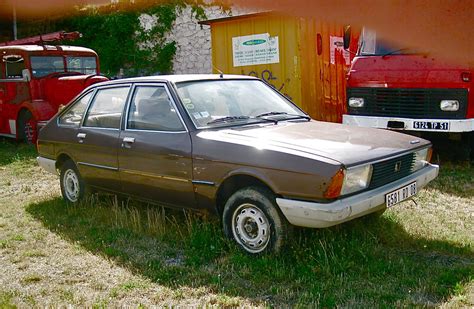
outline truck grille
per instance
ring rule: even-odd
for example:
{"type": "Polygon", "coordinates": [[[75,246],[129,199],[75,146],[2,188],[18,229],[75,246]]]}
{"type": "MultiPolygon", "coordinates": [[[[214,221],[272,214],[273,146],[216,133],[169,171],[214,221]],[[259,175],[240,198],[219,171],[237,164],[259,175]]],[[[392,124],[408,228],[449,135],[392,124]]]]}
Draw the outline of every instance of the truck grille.
{"type": "Polygon", "coordinates": [[[402,178],[411,174],[415,158],[413,153],[405,155],[384,161],[375,163],[373,165],[373,169],[371,181],[369,187],[371,189],[382,186],[389,183],[402,178]]]}
{"type": "Polygon", "coordinates": [[[467,98],[468,94],[466,89],[436,89],[398,88],[378,88],[367,87],[363,88],[347,88],[347,99],[353,97],[364,98],[365,102],[364,107],[360,108],[353,108],[348,106],[348,112],[352,115],[379,116],[390,116],[412,118],[454,119],[460,119],[465,118],[467,110],[467,98]],[[460,105],[459,110],[454,112],[445,112],[440,109],[440,100],[458,100],[460,105]]]}

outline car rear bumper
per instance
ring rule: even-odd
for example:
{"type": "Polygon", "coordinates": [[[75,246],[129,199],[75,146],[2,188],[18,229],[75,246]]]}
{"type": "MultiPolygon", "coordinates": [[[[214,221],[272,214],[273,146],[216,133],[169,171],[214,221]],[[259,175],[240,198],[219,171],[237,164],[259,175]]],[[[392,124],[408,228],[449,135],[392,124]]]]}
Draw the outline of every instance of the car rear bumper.
{"type": "Polygon", "coordinates": [[[277,198],[276,201],[284,215],[291,224],[297,226],[317,228],[323,228],[339,224],[353,219],[385,208],[385,195],[404,186],[416,181],[418,191],[431,181],[437,177],[439,169],[437,165],[431,164],[408,176],[378,188],[328,203],[322,203],[302,201],[281,198],[277,198]]]}
{"type": "Polygon", "coordinates": [[[403,127],[398,130],[420,131],[433,132],[453,132],[451,133],[469,132],[474,131],[474,119],[421,119],[407,118],[389,117],[367,116],[347,115],[343,115],[343,123],[349,125],[363,127],[378,128],[389,129],[388,125],[389,121],[394,122],[403,123],[403,127]],[[425,129],[415,128],[414,122],[440,122],[448,124],[448,130],[434,129],[425,129]]]}
{"type": "Polygon", "coordinates": [[[37,157],[37,161],[40,167],[41,167],[45,170],[56,175],[58,175],[58,173],[56,167],[56,161],[51,159],[46,158],[39,156],[37,157]]]}

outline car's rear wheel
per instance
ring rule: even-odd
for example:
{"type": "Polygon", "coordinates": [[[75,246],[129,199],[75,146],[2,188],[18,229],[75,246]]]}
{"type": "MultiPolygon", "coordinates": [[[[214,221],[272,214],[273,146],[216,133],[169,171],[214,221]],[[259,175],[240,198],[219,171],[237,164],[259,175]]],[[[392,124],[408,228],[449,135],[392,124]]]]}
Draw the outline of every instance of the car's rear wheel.
{"type": "Polygon", "coordinates": [[[247,187],[237,191],[229,198],[224,207],[223,216],[224,231],[229,238],[233,238],[238,245],[246,252],[251,254],[274,253],[279,252],[286,242],[289,236],[290,225],[279,211],[275,201],[275,197],[273,193],[266,189],[258,187],[247,187]]]}
{"type": "Polygon", "coordinates": [[[78,170],[74,163],[72,161],[68,160],[61,166],[60,179],[61,192],[63,197],[66,202],[71,203],[77,203],[84,199],[88,191],[87,187],[78,170]]]}

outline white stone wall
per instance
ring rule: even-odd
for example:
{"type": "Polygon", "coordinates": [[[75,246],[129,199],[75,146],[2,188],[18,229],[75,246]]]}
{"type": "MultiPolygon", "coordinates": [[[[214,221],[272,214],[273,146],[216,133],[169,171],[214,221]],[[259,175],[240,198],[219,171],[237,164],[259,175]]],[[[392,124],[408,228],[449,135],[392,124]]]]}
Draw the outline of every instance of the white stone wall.
{"type": "MultiPolygon", "coordinates": [[[[173,73],[178,74],[207,73],[212,73],[211,44],[211,37],[210,26],[197,24],[199,21],[193,15],[191,7],[186,7],[177,16],[173,29],[167,36],[167,40],[176,42],[177,49],[173,63],[173,73]]],[[[222,11],[222,9],[216,6],[205,8],[205,13],[208,19],[213,19],[217,18],[228,17],[228,13],[222,11]]],[[[140,19],[141,27],[148,31],[156,22],[156,17],[145,14],[141,14],[140,19]]],[[[232,16],[240,15],[250,13],[248,10],[242,9],[236,7],[232,9],[232,16]]]]}

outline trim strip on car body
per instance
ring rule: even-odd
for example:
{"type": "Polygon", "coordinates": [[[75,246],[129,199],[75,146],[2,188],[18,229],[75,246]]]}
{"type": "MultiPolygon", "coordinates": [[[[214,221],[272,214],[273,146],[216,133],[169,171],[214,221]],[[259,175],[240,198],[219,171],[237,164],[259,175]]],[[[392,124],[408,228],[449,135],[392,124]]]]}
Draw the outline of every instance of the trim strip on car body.
{"type": "Polygon", "coordinates": [[[213,182],[201,180],[192,180],[192,183],[195,184],[206,185],[213,186],[216,184],[213,182]]]}
{"type": "Polygon", "coordinates": [[[125,169],[120,169],[120,172],[136,175],[148,177],[157,178],[169,180],[184,182],[189,182],[189,180],[184,178],[174,177],[157,174],[149,173],[140,171],[125,169]]]}
{"type": "Polygon", "coordinates": [[[98,168],[103,169],[109,170],[118,171],[118,168],[114,167],[107,166],[94,164],[83,162],[77,162],[77,164],[86,166],[98,168]]]}

